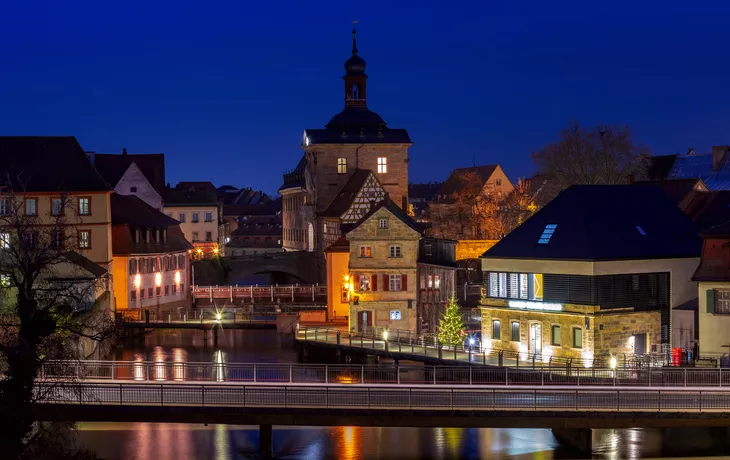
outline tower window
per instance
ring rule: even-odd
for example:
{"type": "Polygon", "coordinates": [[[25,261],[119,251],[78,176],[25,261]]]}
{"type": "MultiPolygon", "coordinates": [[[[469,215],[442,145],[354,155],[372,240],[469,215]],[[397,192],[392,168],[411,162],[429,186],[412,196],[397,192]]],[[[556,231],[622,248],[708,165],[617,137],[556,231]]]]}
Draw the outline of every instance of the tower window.
{"type": "Polygon", "coordinates": [[[358,100],[359,98],[360,100],[360,90],[359,85],[358,83],[354,83],[352,86],[352,99],[358,100]]]}
{"type": "Polygon", "coordinates": [[[338,174],[346,174],[347,170],[347,162],[346,158],[338,158],[337,163],[337,170],[338,174]]]}
{"type": "Polygon", "coordinates": [[[385,157],[378,157],[377,162],[377,169],[378,173],[387,173],[387,158],[385,157]]]}

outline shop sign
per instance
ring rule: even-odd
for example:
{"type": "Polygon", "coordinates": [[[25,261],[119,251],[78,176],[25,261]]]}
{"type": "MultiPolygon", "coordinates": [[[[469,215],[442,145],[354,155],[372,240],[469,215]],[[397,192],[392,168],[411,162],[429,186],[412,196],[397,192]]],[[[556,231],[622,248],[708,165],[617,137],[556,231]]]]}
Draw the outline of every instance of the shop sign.
{"type": "Polygon", "coordinates": [[[563,307],[562,304],[528,301],[510,300],[508,304],[510,308],[530,310],[543,311],[562,311],[563,307]]]}

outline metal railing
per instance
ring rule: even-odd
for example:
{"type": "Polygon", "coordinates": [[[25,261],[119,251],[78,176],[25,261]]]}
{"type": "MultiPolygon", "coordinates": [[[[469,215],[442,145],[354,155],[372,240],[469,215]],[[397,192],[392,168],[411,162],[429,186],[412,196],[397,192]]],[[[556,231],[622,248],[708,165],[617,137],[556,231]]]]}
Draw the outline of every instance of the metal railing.
{"type": "Polygon", "coordinates": [[[565,386],[588,387],[594,386],[669,387],[730,387],[730,370],[716,369],[673,368],[657,369],[614,369],[547,367],[532,369],[502,367],[462,366],[330,365],[231,363],[121,361],[50,361],[43,364],[40,373],[41,380],[65,381],[100,380],[135,382],[208,382],[314,384],[338,384],[441,385],[464,386],[473,385],[528,386],[565,386]]]}
{"type": "MultiPolygon", "coordinates": [[[[311,341],[342,346],[411,355],[412,358],[420,357],[487,365],[521,367],[536,369],[544,367],[599,368],[610,368],[612,356],[600,356],[590,359],[555,357],[547,353],[533,353],[491,348],[491,342],[483,345],[477,338],[468,338],[462,343],[454,345],[440,343],[435,334],[419,334],[406,330],[375,328],[365,328],[362,332],[344,331],[340,329],[324,328],[300,327],[295,339],[302,341],[311,341]]],[[[667,356],[660,354],[651,355],[620,355],[615,358],[617,368],[633,369],[659,367],[667,364],[667,356]]]]}
{"type": "Polygon", "coordinates": [[[199,298],[212,300],[217,299],[227,299],[231,301],[235,299],[267,299],[271,301],[279,300],[284,301],[314,301],[318,299],[326,299],[327,295],[327,285],[285,285],[281,286],[277,285],[271,286],[202,286],[194,285],[192,288],[192,294],[194,298],[199,298]]]}
{"type": "Polygon", "coordinates": [[[716,412],[730,410],[730,391],[698,391],[615,389],[570,389],[506,388],[389,387],[369,386],[345,387],[335,386],[241,385],[135,384],[81,383],[40,386],[36,390],[43,393],[42,403],[51,403],[88,405],[99,404],[126,406],[191,406],[286,408],[395,410],[462,411],[486,410],[495,411],[545,411],[666,412],[716,412]]]}

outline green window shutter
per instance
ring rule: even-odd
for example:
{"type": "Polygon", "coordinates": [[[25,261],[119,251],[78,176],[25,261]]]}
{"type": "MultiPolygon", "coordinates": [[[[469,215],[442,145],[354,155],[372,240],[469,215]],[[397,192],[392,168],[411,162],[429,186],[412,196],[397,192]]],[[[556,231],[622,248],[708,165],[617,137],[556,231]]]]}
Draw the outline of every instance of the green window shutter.
{"type": "Polygon", "coordinates": [[[714,313],[715,301],[715,291],[712,289],[708,289],[706,292],[706,312],[709,313],[714,313]]]}

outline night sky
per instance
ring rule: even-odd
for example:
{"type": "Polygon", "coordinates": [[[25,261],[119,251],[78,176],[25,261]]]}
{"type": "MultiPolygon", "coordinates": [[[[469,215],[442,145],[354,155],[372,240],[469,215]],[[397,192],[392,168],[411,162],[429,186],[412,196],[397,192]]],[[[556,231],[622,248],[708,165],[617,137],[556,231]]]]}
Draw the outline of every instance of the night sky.
{"type": "Polygon", "coordinates": [[[343,105],[343,63],[350,56],[352,19],[359,20],[358,48],[367,63],[369,107],[380,114],[392,128],[407,128],[412,139],[410,181],[444,180],[452,168],[499,162],[512,179],[535,172],[530,153],[556,137],[572,118],[583,124],[627,124],[655,154],[684,152],[690,147],[708,153],[711,146],[730,142],[730,29],[727,25],[730,4],[726,1],[663,2],[655,1],[570,2],[518,1],[430,2],[174,1],[53,1],[3,3],[0,13],[0,135],[75,135],[85,149],[99,152],[166,153],[167,181],[203,180],[276,191],[284,171],[297,165],[303,128],[321,128],[343,105]]]}

